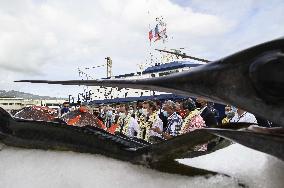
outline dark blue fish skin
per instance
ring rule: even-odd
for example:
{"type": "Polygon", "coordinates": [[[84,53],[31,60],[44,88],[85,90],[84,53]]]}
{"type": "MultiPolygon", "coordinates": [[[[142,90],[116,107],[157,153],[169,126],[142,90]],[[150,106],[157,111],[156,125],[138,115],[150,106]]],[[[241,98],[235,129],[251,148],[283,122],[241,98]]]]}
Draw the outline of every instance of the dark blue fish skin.
{"type": "Polygon", "coordinates": [[[51,84],[74,85],[102,86],[126,88],[145,89],[167,92],[184,95],[192,97],[202,96],[210,100],[221,103],[234,105],[265,119],[269,120],[284,127],[284,42],[284,38],[274,40],[252,47],[216,61],[195,68],[195,69],[162,77],[151,78],[147,79],[125,80],[73,80],[61,81],[39,80],[21,80],[16,82],[46,83],[51,84]]]}

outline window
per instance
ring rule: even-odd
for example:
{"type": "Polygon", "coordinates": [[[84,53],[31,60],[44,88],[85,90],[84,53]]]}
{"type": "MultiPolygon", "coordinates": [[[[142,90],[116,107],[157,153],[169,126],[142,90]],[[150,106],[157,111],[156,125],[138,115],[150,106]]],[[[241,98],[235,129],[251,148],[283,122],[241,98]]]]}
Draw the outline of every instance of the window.
{"type": "Polygon", "coordinates": [[[162,76],[164,76],[170,74],[170,72],[161,72],[163,73],[159,73],[160,78],[162,76]]]}
{"type": "Polygon", "coordinates": [[[179,70],[170,70],[172,71],[163,72],[159,73],[159,76],[163,76],[168,75],[174,73],[179,72],[179,70]]]}

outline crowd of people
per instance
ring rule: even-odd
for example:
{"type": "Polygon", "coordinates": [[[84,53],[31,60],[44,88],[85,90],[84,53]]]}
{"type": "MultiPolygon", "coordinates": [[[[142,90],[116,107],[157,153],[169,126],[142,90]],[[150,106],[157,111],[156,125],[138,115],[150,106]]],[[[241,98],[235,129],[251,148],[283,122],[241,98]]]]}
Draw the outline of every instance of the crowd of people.
{"type": "MultiPolygon", "coordinates": [[[[254,115],[241,109],[237,109],[230,106],[225,106],[225,116],[219,120],[216,115],[218,113],[211,103],[202,98],[198,98],[195,100],[188,98],[187,100],[179,101],[175,101],[168,100],[163,102],[159,101],[139,101],[134,103],[124,104],[101,105],[92,112],[102,125],[103,129],[108,130],[112,130],[112,133],[145,140],[146,142],[154,143],[172,138],[192,131],[198,129],[205,127],[214,127],[218,125],[233,122],[241,122],[258,123],[254,115]]],[[[61,110],[61,114],[67,113],[70,110],[66,102],[61,110]]]]}

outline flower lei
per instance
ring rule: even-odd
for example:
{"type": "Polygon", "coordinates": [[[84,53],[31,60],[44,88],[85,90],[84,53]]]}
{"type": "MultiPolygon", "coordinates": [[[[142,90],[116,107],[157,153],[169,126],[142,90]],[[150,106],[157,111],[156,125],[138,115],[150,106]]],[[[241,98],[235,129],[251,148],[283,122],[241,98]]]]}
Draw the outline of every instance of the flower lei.
{"type": "Polygon", "coordinates": [[[140,128],[140,130],[138,134],[138,138],[142,139],[146,140],[144,141],[149,141],[150,133],[150,128],[152,128],[152,126],[156,121],[158,117],[158,113],[155,111],[156,112],[152,112],[154,113],[150,115],[148,121],[146,121],[144,116],[143,115],[144,121],[141,121],[139,126],[140,128]],[[142,130],[146,130],[145,137],[143,138],[143,135],[144,131],[142,130]]]}
{"type": "Polygon", "coordinates": [[[156,121],[158,117],[158,116],[157,112],[152,112],[154,113],[150,115],[149,118],[147,125],[146,130],[145,140],[148,141],[149,141],[150,133],[150,129],[151,129],[153,125],[156,121]]]}
{"type": "Polygon", "coordinates": [[[143,135],[144,131],[148,125],[147,126],[146,117],[143,115],[142,115],[138,118],[139,130],[137,137],[141,139],[144,139],[143,135]]]}
{"type": "MultiPolygon", "coordinates": [[[[196,110],[190,112],[188,116],[185,119],[182,125],[181,132],[181,134],[185,134],[186,133],[194,130],[195,129],[201,128],[205,126],[205,123],[202,118],[191,119],[193,118],[199,115],[200,115],[200,111],[196,109],[196,110]]],[[[195,151],[206,151],[207,149],[207,144],[201,144],[196,146],[192,149],[195,151]]]]}
{"type": "Polygon", "coordinates": [[[190,123],[193,117],[198,116],[196,115],[200,115],[200,110],[199,112],[196,108],[195,110],[190,112],[188,116],[185,118],[181,128],[181,134],[183,134],[190,131],[188,129],[190,124],[190,123]]]}
{"type": "Polygon", "coordinates": [[[127,136],[128,136],[128,131],[130,122],[131,116],[129,113],[123,120],[120,116],[117,123],[119,126],[117,127],[115,132],[120,132],[121,128],[121,126],[123,126],[122,130],[122,134],[123,134],[127,136]],[[123,121],[124,119],[124,125],[122,125],[123,121]]]}

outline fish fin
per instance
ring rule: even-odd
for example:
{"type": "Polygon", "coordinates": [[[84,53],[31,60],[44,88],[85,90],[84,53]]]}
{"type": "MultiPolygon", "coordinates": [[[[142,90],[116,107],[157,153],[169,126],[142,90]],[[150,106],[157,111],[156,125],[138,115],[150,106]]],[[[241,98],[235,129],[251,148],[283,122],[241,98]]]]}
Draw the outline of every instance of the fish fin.
{"type": "Polygon", "coordinates": [[[161,161],[153,163],[151,163],[149,167],[152,169],[158,170],[159,171],[168,173],[184,175],[189,176],[204,176],[208,175],[208,176],[212,175],[216,175],[219,174],[219,173],[207,170],[189,166],[180,163],[175,160],[164,160],[166,161],[161,161]]]}
{"type": "Polygon", "coordinates": [[[216,135],[235,142],[250,148],[252,149],[266,153],[276,157],[282,160],[284,160],[284,134],[277,134],[260,132],[256,132],[248,130],[231,130],[215,128],[210,128],[206,129],[208,132],[216,135]]]}
{"type": "MultiPolygon", "coordinates": [[[[219,137],[215,135],[210,132],[205,128],[203,129],[197,129],[193,131],[173,138],[156,144],[154,144],[137,149],[137,152],[141,152],[142,157],[144,154],[144,160],[149,163],[155,162],[163,160],[171,160],[179,158],[183,158],[184,154],[190,152],[188,151],[193,151],[193,150],[195,146],[205,144],[219,137]]],[[[223,129],[240,129],[249,127],[252,124],[248,123],[234,123],[230,124],[227,124],[219,126],[223,129]]]]}

